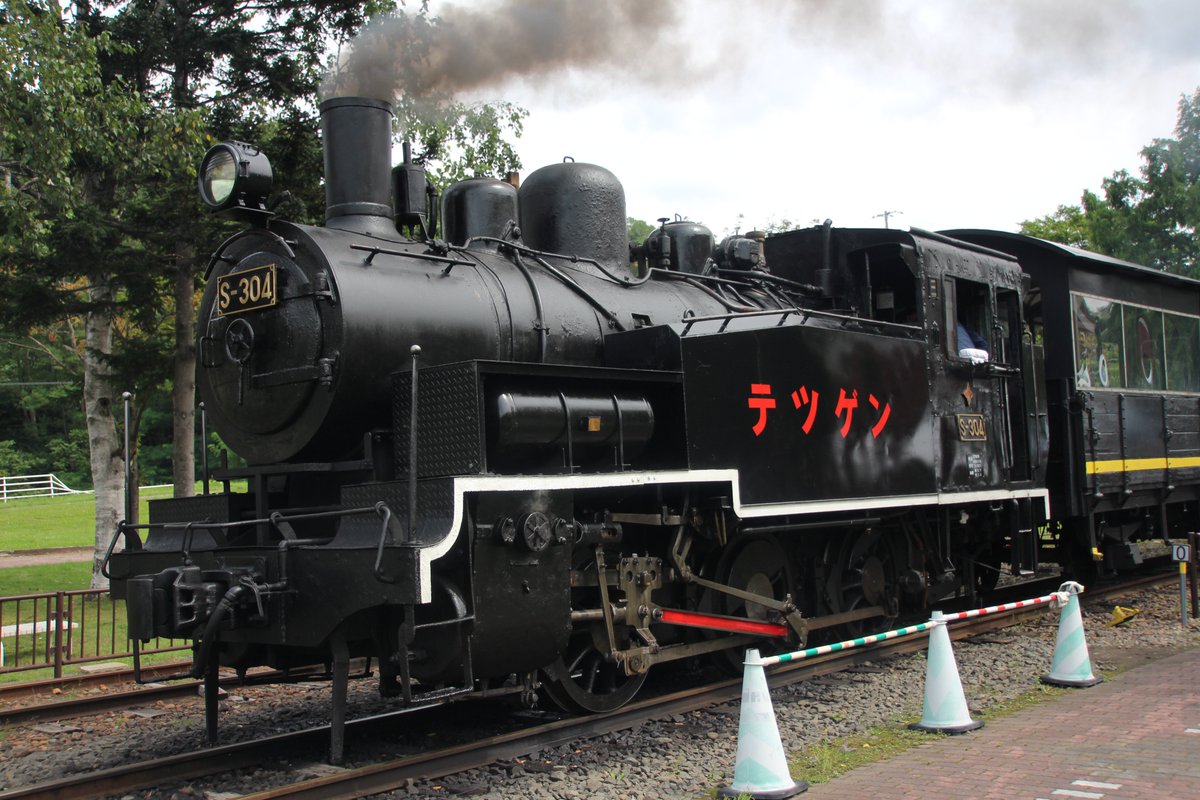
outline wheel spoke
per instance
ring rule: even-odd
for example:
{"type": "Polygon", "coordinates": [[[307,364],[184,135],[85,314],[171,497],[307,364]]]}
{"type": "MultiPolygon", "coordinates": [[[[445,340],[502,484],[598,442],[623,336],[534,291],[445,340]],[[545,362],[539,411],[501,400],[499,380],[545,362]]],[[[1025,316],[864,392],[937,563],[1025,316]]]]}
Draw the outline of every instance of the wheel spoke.
{"type": "Polygon", "coordinates": [[[567,668],[569,673],[572,675],[578,674],[581,670],[580,665],[589,654],[589,650],[580,650],[569,663],[567,668]]]}
{"type": "MultiPolygon", "coordinates": [[[[831,586],[830,601],[834,606],[833,611],[844,613],[875,606],[893,607],[892,599],[898,598],[898,574],[895,555],[883,530],[861,531],[853,540],[844,543],[837,561],[837,581],[831,586]]],[[[878,620],[860,619],[840,625],[842,632],[851,637],[861,635],[869,626],[878,624],[878,620]]],[[[887,612],[883,616],[887,621],[887,612]]]]}
{"type": "Polygon", "coordinates": [[[583,675],[582,685],[585,690],[590,693],[595,693],[595,689],[597,678],[600,673],[600,662],[597,654],[593,653],[588,660],[587,667],[583,675]]]}

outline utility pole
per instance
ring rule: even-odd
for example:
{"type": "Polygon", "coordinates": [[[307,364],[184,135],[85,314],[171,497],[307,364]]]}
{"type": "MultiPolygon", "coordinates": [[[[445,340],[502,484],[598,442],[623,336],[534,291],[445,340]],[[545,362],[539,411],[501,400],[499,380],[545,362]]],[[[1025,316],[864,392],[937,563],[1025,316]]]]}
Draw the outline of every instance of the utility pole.
{"type": "Polygon", "coordinates": [[[897,215],[904,213],[902,211],[894,210],[886,210],[880,214],[874,216],[873,218],[883,218],[885,224],[885,228],[890,228],[889,222],[890,216],[897,215]]]}

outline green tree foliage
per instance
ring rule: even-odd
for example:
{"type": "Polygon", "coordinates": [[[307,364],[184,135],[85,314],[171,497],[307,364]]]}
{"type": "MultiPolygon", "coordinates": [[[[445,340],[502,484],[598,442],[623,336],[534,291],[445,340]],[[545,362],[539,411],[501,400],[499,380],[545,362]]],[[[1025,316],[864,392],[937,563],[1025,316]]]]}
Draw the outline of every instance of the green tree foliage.
{"type": "MultiPolygon", "coordinates": [[[[57,0],[18,0],[6,4],[0,33],[0,297],[5,327],[23,336],[39,325],[78,319],[78,334],[70,344],[79,361],[92,483],[96,493],[97,560],[120,515],[119,493],[125,457],[117,434],[115,414],[119,401],[116,343],[139,327],[145,309],[155,309],[154,253],[149,253],[137,227],[138,206],[156,177],[182,174],[185,162],[182,156],[200,136],[199,114],[169,115],[152,105],[120,78],[105,75],[104,60],[124,50],[110,38],[69,19],[57,0]]],[[[105,583],[96,571],[92,585],[105,583]]]]}
{"type": "MultiPolygon", "coordinates": [[[[368,15],[391,8],[390,0],[292,0],[264,5],[254,0],[144,0],[65,3],[60,0],[17,0],[0,4],[0,339],[29,345],[52,368],[50,331],[59,331],[56,376],[70,382],[53,401],[67,410],[39,418],[71,419],[69,439],[31,424],[4,430],[4,439],[24,455],[9,464],[44,464],[57,473],[78,459],[78,441],[100,441],[80,428],[104,423],[107,471],[118,472],[123,455],[115,438],[122,389],[136,394],[134,429],[145,419],[155,453],[146,466],[158,480],[163,441],[192,442],[192,421],[193,394],[182,382],[193,374],[195,275],[217,242],[237,226],[203,212],[195,196],[195,165],[206,146],[226,137],[259,143],[271,155],[280,192],[276,213],[303,222],[322,222],[324,205],[315,93],[330,46],[356,32],[368,15]],[[163,397],[175,391],[175,428],[164,428],[163,397]],[[93,402],[79,402],[91,389],[93,402]],[[53,453],[63,462],[46,463],[53,453]]],[[[446,181],[476,173],[501,174],[521,166],[509,141],[519,135],[526,112],[510,104],[472,105],[449,103],[435,115],[418,118],[410,104],[399,104],[398,128],[409,133],[434,176],[446,181]]],[[[0,419],[22,419],[37,390],[0,388],[0,419]]]]}
{"type": "Polygon", "coordinates": [[[91,487],[86,431],[79,398],[81,391],[81,364],[74,347],[76,340],[67,324],[60,328],[39,330],[36,335],[18,339],[0,335],[0,437],[0,452],[0,475],[38,474],[53,473],[74,489],[91,487]]]}
{"type": "MultiPolygon", "coordinates": [[[[1090,238],[1090,225],[1083,207],[1077,206],[1060,205],[1054,213],[1037,219],[1027,220],[1021,224],[1021,232],[1027,235],[1086,249],[1095,249],[1090,238]]],[[[1087,192],[1084,196],[1086,205],[1090,199],[1093,203],[1098,199],[1093,193],[1087,192]]]]}
{"type": "Polygon", "coordinates": [[[1023,233],[1073,245],[1154,267],[1200,277],[1200,239],[1196,236],[1200,222],[1200,88],[1191,95],[1181,97],[1174,137],[1156,139],[1140,151],[1143,163],[1136,176],[1122,169],[1103,180],[1101,193],[1085,192],[1079,206],[1060,206],[1053,214],[1023,222],[1020,229],[1023,233]]]}
{"type": "Polygon", "coordinates": [[[651,233],[655,230],[655,226],[643,220],[631,217],[627,217],[627,237],[630,244],[638,245],[642,244],[651,233]]]}
{"type": "Polygon", "coordinates": [[[513,141],[521,135],[528,111],[507,101],[485,104],[448,103],[437,109],[436,113],[418,109],[404,100],[396,108],[400,137],[417,141],[420,151],[413,159],[425,165],[430,176],[439,187],[443,188],[456,181],[479,176],[504,177],[506,173],[519,169],[522,163],[516,153],[513,141]]]}

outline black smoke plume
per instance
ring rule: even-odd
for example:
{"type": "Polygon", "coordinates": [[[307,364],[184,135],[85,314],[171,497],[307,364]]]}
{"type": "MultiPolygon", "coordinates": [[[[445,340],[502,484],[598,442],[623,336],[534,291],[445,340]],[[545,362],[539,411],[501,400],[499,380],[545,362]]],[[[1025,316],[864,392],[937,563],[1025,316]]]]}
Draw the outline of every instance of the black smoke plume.
{"type": "Polygon", "coordinates": [[[607,70],[631,75],[652,73],[654,66],[685,61],[673,45],[658,43],[659,34],[676,26],[675,3],[662,0],[507,0],[478,9],[444,5],[436,17],[396,13],[375,19],[366,26],[322,82],[322,96],[362,95],[390,101],[402,96],[412,101],[439,101],[476,90],[494,88],[516,78],[550,76],[570,69],[607,70]]]}

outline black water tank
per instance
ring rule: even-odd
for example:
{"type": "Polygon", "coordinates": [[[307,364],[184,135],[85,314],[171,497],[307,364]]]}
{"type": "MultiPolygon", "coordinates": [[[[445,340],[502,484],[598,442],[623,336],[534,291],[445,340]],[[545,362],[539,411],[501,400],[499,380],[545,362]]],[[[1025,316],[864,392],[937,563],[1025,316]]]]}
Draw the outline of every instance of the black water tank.
{"type": "Polygon", "coordinates": [[[482,236],[501,238],[508,232],[509,222],[515,224],[519,221],[517,189],[511,184],[491,178],[472,178],[453,184],[444,192],[442,202],[442,221],[445,239],[451,244],[461,246],[473,237],[482,236]]]}
{"type": "Polygon", "coordinates": [[[622,185],[611,171],[595,165],[568,161],[537,169],[523,183],[519,191],[520,219],[524,242],[534,249],[596,260],[610,269],[627,268],[629,261],[625,198],[622,185]]]}

